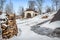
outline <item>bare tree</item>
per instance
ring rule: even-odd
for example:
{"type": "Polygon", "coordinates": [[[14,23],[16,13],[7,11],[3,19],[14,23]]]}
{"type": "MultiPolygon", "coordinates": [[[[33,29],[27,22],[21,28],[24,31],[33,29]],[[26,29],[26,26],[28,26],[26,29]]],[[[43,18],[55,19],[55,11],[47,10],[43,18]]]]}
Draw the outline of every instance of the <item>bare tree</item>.
{"type": "Polygon", "coordinates": [[[46,13],[48,13],[52,11],[51,7],[47,6],[46,13]]]}
{"type": "Polygon", "coordinates": [[[53,3],[52,6],[52,12],[56,11],[55,10],[53,3]]]}
{"type": "Polygon", "coordinates": [[[0,0],[0,10],[3,10],[3,6],[6,1],[7,0],[0,0]]]}
{"type": "Polygon", "coordinates": [[[31,1],[27,2],[29,3],[29,8],[34,10],[35,8],[35,1],[31,1]]]}
{"type": "Polygon", "coordinates": [[[23,7],[19,7],[18,11],[19,15],[23,15],[24,9],[23,7]]]}
{"type": "Polygon", "coordinates": [[[22,8],[22,17],[24,17],[24,8],[22,8]]]}
{"type": "Polygon", "coordinates": [[[41,15],[42,11],[42,5],[44,1],[45,0],[36,0],[38,4],[37,5],[39,9],[39,12],[41,15]]]}
{"type": "Polygon", "coordinates": [[[60,0],[52,0],[54,6],[55,4],[56,8],[56,12],[59,8],[58,7],[60,4],[60,0]]]}
{"type": "Polygon", "coordinates": [[[13,4],[11,0],[10,0],[9,4],[6,4],[5,11],[8,13],[13,13],[13,4]]]}

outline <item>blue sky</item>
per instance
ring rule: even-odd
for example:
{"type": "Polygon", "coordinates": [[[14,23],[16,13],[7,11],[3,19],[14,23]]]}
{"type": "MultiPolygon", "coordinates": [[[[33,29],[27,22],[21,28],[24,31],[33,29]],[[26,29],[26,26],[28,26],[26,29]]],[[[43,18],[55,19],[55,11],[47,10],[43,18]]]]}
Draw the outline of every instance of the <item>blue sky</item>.
{"type": "MultiPolygon", "coordinates": [[[[18,11],[19,7],[22,7],[27,8],[28,2],[28,0],[11,0],[13,4],[13,7],[15,11],[18,11]]],[[[7,0],[6,3],[7,4],[8,4],[10,0],[7,0]]]]}
{"type": "MultiPolygon", "coordinates": [[[[24,7],[24,9],[28,8],[28,1],[30,0],[11,0],[13,4],[13,7],[16,13],[18,11],[19,7],[24,7]]],[[[43,5],[43,11],[44,9],[47,5],[50,6],[51,6],[51,0],[45,0],[44,4],[43,5]]],[[[10,0],[7,0],[6,3],[6,4],[9,3],[10,0]]],[[[35,1],[36,0],[34,0],[34,1],[35,1]]]]}

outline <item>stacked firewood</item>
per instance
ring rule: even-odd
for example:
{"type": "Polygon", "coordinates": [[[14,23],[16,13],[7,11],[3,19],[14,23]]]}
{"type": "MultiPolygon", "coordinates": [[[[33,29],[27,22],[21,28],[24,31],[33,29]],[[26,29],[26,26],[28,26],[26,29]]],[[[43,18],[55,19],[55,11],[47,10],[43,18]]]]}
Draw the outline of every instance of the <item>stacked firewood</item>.
{"type": "Polygon", "coordinates": [[[8,39],[14,36],[15,34],[17,37],[18,29],[16,23],[15,14],[8,14],[6,15],[8,19],[6,23],[7,24],[2,24],[2,28],[1,26],[2,30],[2,38],[7,39],[8,39]]]}

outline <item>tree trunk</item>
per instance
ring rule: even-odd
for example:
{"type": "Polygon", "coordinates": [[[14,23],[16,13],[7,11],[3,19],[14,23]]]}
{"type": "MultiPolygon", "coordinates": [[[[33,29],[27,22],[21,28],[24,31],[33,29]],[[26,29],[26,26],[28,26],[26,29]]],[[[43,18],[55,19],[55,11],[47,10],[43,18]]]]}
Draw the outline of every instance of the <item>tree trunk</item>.
{"type": "Polygon", "coordinates": [[[56,2],[56,12],[58,9],[58,2],[56,2]]]}

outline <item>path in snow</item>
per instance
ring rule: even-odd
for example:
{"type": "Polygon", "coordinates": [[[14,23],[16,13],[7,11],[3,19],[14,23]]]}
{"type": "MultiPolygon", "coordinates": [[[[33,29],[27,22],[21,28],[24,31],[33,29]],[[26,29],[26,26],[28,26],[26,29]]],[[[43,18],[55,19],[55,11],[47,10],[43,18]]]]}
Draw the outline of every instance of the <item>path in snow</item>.
{"type": "Polygon", "coordinates": [[[44,21],[45,20],[41,20],[39,17],[38,15],[37,17],[32,19],[33,20],[24,20],[26,21],[17,20],[17,23],[20,23],[18,24],[17,25],[19,30],[20,28],[22,31],[20,36],[19,32],[17,38],[16,36],[8,40],[60,40],[59,38],[52,38],[42,35],[37,34],[32,31],[31,30],[31,26],[32,26],[44,21]],[[28,21],[28,22],[27,23],[27,21],[28,21]]]}

